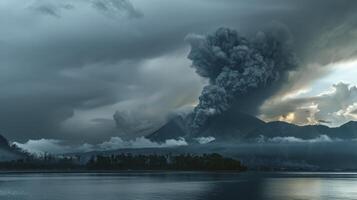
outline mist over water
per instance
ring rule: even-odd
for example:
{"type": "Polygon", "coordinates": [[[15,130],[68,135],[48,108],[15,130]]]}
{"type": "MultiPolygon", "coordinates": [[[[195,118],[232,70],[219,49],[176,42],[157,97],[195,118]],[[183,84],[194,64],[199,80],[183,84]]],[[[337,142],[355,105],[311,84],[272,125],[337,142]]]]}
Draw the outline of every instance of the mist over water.
{"type": "Polygon", "coordinates": [[[357,173],[248,173],[194,173],[188,172],[136,173],[124,173],[92,174],[82,173],[78,174],[74,173],[68,174],[45,173],[15,174],[2,174],[0,178],[0,199],[31,200],[65,200],[69,199],[82,200],[115,200],[119,199],[124,200],[128,199],[145,200],[163,199],[168,200],[183,200],[187,199],[194,200],[237,199],[248,199],[253,200],[258,199],[279,200],[302,199],[357,199],[357,173]]]}

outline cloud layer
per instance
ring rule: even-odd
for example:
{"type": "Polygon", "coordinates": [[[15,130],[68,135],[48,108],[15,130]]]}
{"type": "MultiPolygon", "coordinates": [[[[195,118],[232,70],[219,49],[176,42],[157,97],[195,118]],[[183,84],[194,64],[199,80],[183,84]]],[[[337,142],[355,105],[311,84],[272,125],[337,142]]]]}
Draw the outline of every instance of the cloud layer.
{"type": "Polygon", "coordinates": [[[255,140],[259,143],[273,143],[277,144],[282,143],[319,143],[330,142],[334,142],[343,141],[340,139],[333,139],[326,135],[320,135],[320,136],[310,139],[304,139],[296,137],[291,136],[283,137],[279,137],[267,138],[263,136],[260,137],[255,140]]]}
{"type": "MultiPolygon", "coordinates": [[[[24,2],[20,0],[2,0],[0,4],[0,132],[11,140],[24,142],[29,139],[50,138],[78,143],[90,142],[99,143],[105,139],[123,134],[137,136],[157,127],[164,123],[167,116],[183,106],[194,106],[205,82],[188,67],[192,64],[186,59],[189,49],[184,39],[189,33],[204,34],[209,33],[221,26],[231,27],[246,35],[250,35],[273,21],[285,24],[292,34],[295,45],[294,49],[302,59],[303,65],[294,73],[278,95],[284,94],[288,91],[300,89],[328,72],[323,66],[328,63],[351,58],[356,55],[356,1],[348,0],[289,1],[273,0],[264,1],[222,0],[196,1],[186,0],[174,1],[154,0],[150,1],[142,0],[66,0],[62,1],[46,0],[33,0],[24,2]]],[[[346,116],[354,113],[346,108],[340,114],[346,116]]]]}
{"type": "Polygon", "coordinates": [[[47,153],[54,154],[77,153],[81,153],[95,151],[105,151],[121,149],[142,148],[156,148],[173,147],[184,146],[188,145],[184,138],[173,139],[169,139],[162,143],[153,142],[149,140],[144,137],[139,137],[129,140],[125,140],[119,137],[112,137],[107,141],[94,145],[86,143],[79,145],[71,145],[67,142],[62,140],[49,139],[29,140],[24,143],[15,142],[13,143],[22,149],[33,154],[37,155],[41,155],[47,153]]]}
{"type": "Polygon", "coordinates": [[[302,125],[307,124],[324,124],[332,126],[338,126],[352,120],[357,120],[356,109],[357,111],[357,90],[356,86],[350,86],[344,83],[339,83],[332,86],[332,90],[323,93],[316,96],[312,96],[296,98],[276,99],[268,100],[262,107],[262,118],[269,121],[274,120],[280,120],[302,125]]]}

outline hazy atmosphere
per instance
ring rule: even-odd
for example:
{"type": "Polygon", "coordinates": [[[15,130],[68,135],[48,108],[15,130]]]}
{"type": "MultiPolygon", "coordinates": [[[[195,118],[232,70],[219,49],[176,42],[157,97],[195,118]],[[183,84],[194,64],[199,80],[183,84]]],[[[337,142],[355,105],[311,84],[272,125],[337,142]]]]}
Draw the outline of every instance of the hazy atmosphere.
{"type": "MultiPolygon", "coordinates": [[[[282,121],[298,125],[322,125],[336,127],[357,119],[357,2],[346,0],[303,0],[299,1],[287,0],[244,1],[240,0],[180,0],[176,1],[144,0],[34,0],[30,1],[12,0],[1,0],[0,7],[0,133],[18,146],[36,151],[65,152],[75,151],[101,149],[107,150],[125,147],[143,147],[188,145],[184,138],[173,138],[162,143],[153,142],[143,137],[157,130],[174,116],[191,113],[193,132],[198,131],[211,116],[232,109],[257,117],[265,122],[282,121]],[[238,57],[249,55],[249,61],[244,61],[247,67],[258,65],[265,67],[243,72],[231,70],[237,61],[237,57],[226,57],[222,49],[214,49],[221,39],[229,45],[230,37],[246,46],[232,48],[238,57]]],[[[200,137],[202,143],[210,142],[210,137],[200,137]]]]}
{"type": "Polygon", "coordinates": [[[310,200],[357,200],[357,0],[0,0],[0,199],[33,200],[118,200],[185,200],[225,200],[234,199],[257,200],[287,200],[291,199],[310,200]]]}

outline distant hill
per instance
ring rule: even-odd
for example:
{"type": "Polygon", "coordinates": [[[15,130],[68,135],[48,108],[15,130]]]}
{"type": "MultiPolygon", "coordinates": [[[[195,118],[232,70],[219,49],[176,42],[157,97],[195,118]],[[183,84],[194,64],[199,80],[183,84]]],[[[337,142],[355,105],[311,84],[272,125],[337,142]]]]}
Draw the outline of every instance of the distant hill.
{"type": "MultiPolygon", "coordinates": [[[[218,153],[222,155],[240,160],[245,165],[252,169],[285,170],[346,170],[357,171],[357,153],[355,150],[356,142],[348,139],[353,139],[357,138],[357,122],[350,122],[336,128],[330,128],[326,126],[320,125],[299,126],[279,121],[267,123],[255,117],[240,113],[236,113],[231,111],[222,115],[211,118],[205,128],[197,133],[190,133],[189,129],[186,122],[187,118],[183,116],[175,116],[159,129],[146,137],[157,142],[163,142],[168,139],[175,139],[179,137],[183,137],[188,141],[189,145],[176,147],[148,148],[134,148],[88,152],[79,154],[81,158],[81,162],[85,163],[95,155],[104,155],[106,156],[129,153],[135,155],[158,155],[201,154],[218,153]],[[287,142],[277,143],[266,141],[258,141],[257,138],[261,138],[262,134],[265,138],[286,137],[290,136],[303,139],[315,139],[322,135],[326,135],[332,138],[346,139],[345,141],[327,142],[287,142]],[[204,145],[194,142],[194,138],[212,136],[216,138],[215,141],[204,145]]],[[[79,155],[74,153],[68,155],[79,155]]]]}
{"type": "Polygon", "coordinates": [[[229,111],[229,112],[213,117],[209,119],[207,125],[204,129],[193,135],[189,133],[188,129],[182,117],[176,116],[162,127],[146,137],[152,140],[160,142],[169,139],[181,137],[188,139],[196,137],[204,137],[211,136],[215,137],[217,141],[223,141],[235,139],[236,140],[250,140],[262,136],[271,138],[276,137],[285,137],[290,136],[305,139],[312,139],[320,136],[321,135],[326,135],[331,138],[348,139],[352,139],[357,138],[357,122],[351,121],[339,127],[332,128],[322,125],[314,125],[300,126],[279,121],[271,122],[267,123],[255,117],[245,114],[233,112],[229,111]]]}
{"type": "Polygon", "coordinates": [[[26,157],[26,155],[18,150],[14,148],[12,148],[9,144],[8,140],[4,137],[1,134],[0,136],[0,162],[3,161],[15,160],[20,159],[26,157]]]}

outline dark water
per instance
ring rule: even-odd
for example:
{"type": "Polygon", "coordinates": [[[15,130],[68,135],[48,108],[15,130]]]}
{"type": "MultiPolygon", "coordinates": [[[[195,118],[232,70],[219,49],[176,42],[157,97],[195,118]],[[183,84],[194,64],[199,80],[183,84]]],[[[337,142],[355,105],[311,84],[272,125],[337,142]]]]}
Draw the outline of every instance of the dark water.
{"type": "Polygon", "coordinates": [[[0,174],[0,199],[31,200],[125,200],[206,200],[216,199],[218,200],[233,199],[253,200],[258,199],[281,200],[324,199],[357,199],[357,174],[353,173],[245,173],[241,174],[227,173],[171,173],[130,173],[108,174],[42,174],[38,173],[28,174],[0,174]]]}

